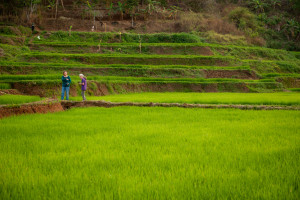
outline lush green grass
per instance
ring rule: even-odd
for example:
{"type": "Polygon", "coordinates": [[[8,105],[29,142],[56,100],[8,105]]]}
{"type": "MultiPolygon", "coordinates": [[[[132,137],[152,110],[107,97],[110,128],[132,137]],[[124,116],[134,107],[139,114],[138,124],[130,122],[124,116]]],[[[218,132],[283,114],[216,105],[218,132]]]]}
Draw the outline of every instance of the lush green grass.
{"type": "Polygon", "coordinates": [[[14,46],[5,44],[1,44],[0,42],[0,47],[4,52],[3,51],[4,57],[2,57],[4,58],[0,57],[0,60],[6,59],[10,60],[14,60],[16,57],[17,56],[24,54],[22,53],[26,53],[30,52],[30,49],[26,46],[14,46]]]}
{"type": "Polygon", "coordinates": [[[26,53],[21,55],[17,59],[21,61],[30,61],[32,60],[42,62],[54,62],[52,61],[61,62],[80,62],[90,64],[138,64],[165,65],[200,65],[215,66],[222,65],[220,66],[229,65],[233,65],[235,66],[243,64],[240,60],[230,56],[209,56],[187,55],[157,55],[135,54],[97,54],[93,53],[87,54],[65,54],[61,53],[37,52],[33,52],[31,53],[26,53]]]}
{"type": "Polygon", "coordinates": [[[14,59],[15,61],[28,62],[35,62],[39,63],[43,62],[48,63],[65,63],[65,65],[92,64],[102,64],[106,65],[111,64],[143,65],[176,65],[199,66],[249,66],[253,69],[260,73],[300,73],[300,61],[287,61],[265,60],[241,60],[232,56],[209,56],[187,55],[157,55],[135,54],[94,54],[96,53],[88,54],[75,54],[53,53],[46,52],[44,53],[36,52],[34,53],[28,53],[22,54],[14,59]]]}
{"type": "Polygon", "coordinates": [[[122,69],[129,68],[135,68],[133,69],[140,68],[147,69],[151,68],[158,69],[199,69],[216,70],[220,69],[231,70],[239,70],[237,69],[246,70],[250,70],[250,66],[199,66],[193,65],[195,66],[181,65],[150,65],[128,64],[92,64],[70,63],[48,63],[50,62],[44,63],[20,62],[14,62],[0,61],[0,67],[30,67],[42,69],[43,68],[56,68],[56,70],[70,68],[82,68],[80,69],[89,68],[124,68],[122,69]]]}
{"type": "Polygon", "coordinates": [[[300,74],[292,73],[269,73],[267,74],[262,74],[262,77],[266,78],[281,77],[289,77],[300,78],[300,74]]]}
{"type": "Polygon", "coordinates": [[[186,109],[178,108],[152,108],[121,107],[117,108],[87,108],[73,109],[65,112],[50,114],[41,114],[13,117],[0,120],[0,195],[4,199],[141,199],[298,199],[299,193],[300,113],[296,111],[257,111],[223,110],[186,109]]]}
{"type": "Polygon", "coordinates": [[[33,102],[42,100],[39,96],[35,96],[19,95],[0,95],[0,105],[7,104],[19,104],[33,102]]]}
{"type": "MultiPolygon", "coordinates": [[[[142,43],[142,52],[147,54],[156,53],[158,52],[154,50],[161,49],[169,54],[200,54],[194,47],[202,47],[208,50],[212,50],[216,55],[227,56],[234,56],[241,59],[246,59],[253,58],[257,59],[274,60],[297,60],[296,54],[283,50],[258,47],[237,46],[231,45],[225,45],[205,43],[142,43]]],[[[57,51],[64,52],[65,49],[69,52],[84,52],[83,49],[87,51],[91,51],[91,47],[98,48],[100,44],[102,51],[113,53],[131,53],[129,54],[139,53],[139,43],[105,43],[69,42],[58,41],[54,42],[50,42],[43,40],[41,41],[35,41],[34,47],[42,51],[57,51]],[[110,48],[114,51],[105,51],[110,48]]]]}
{"type": "Polygon", "coordinates": [[[20,75],[27,75],[29,71],[31,75],[48,74],[56,74],[64,70],[68,71],[68,74],[72,76],[78,76],[78,74],[83,73],[87,76],[113,76],[136,77],[142,77],[163,78],[212,78],[211,76],[207,77],[207,73],[214,73],[214,77],[216,77],[216,73],[226,73],[222,78],[234,78],[249,79],[248,75],[251,74],[251,70],[246,67],[229,67],[227,69],[220,67],[210,67],[184,68],[168,68],[163,67],[161,68],[157,66],[143,67],[134,66],[132,67],[129,66],[125,67],[110,66],[91,67],[86,66],[82,67],[78,67],[72,66],[73,67],[59,66],[47,66],[45,62],[45,65],[37,66],[32,65],[24,66],[0,66],[0,74],[6,75],[8,74],[13,75],[17,74],[20,75]]]}
{"type": "Polygon", "coordinates": [[[7,83],[0,83],[0,89],[11,89],[11,85],[7,83]]]}
{"type": "Polygon", "coordinates": [[[300,88],[289,88],[290,91],[296,92],[300,92],[300,88]]]}
{"type": "MultiPolygon", "coordinates": [[[[132,93],[130,94],[126,94],[103,96],[91,96],[86,98],[89,100],[102,100],[116,102],[144,102],[167,103],[181,103],[204,104],[238,104],[261,105],[300,105],[300,93],[132,93]]],[[[71,100],[81,100],[81,97],[71,97],[71,100]]]]}
{"type": "Polygon", "coordinates": [[[63,31],[56,31],[58,32],[53,32],[45,38],[44,36],[47,32],[42,32],[40,40],[35,37],[35,41],[49,41],[54,42],[58,41],[69,42],[80,42],[97,43],[101,42],[108,43],[106,42],[113,43],[117,42],[126,43],[136,43],[140,41],[147,43],[197,43],[205,41],[200,37],[196,35],[187,33],[163,33],[145,34],[123,33],[120,38],[120,33],[106,32],[108,33],[85,32],[79,32],[73,31],[69,36],[69,32],[63,31]]]}

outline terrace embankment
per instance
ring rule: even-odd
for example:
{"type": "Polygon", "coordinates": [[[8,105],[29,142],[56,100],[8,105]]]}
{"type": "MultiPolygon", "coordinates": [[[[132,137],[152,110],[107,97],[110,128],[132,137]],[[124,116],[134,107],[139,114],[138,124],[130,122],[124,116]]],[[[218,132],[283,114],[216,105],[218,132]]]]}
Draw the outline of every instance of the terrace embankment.
{"type": "MultiPolygon", "coordinates": [[[[142,83],[144,82],[128,83],[125,82],[121,83],[103,83],[95,81],[89,81],[89,87],[87,91],[88,95],[99,96],[113,94],[129,93],[136,92],[233,92],[231,91],[240,92],[249,92],[251,89],[259,87],[261,83],[226,82],[216,83],[218,82],[206,83],[194,83],[184,82],[180,83],[172,82],[152,82],[142,83]]],[[[56,96],[60,94],[61,88],[60,84],[56,83],[52,83],[24,82],[12,83],[12,88],[16,89],[27,95],[38,95],[44,97],[56,96]]],[[[72,85],[70,91],[70,96],[76,96],[80,93],[80,89],[78,86],[72,85]]],[[[272,85],[269,87],[275,88],[279,88],[278,83],[263,83],[266,85],[272,85]]]]}
{"type": "MultiPolygon", "coordinates": [[[[110,76],[108,75],[121,76],[143,77],[160,78],[196,78],[228,78],[251,79],[259,79],[254,71],[247,69],[233,69],[229,70],[225,69],[198,69],[176,68],[137,68],[115,67],[104,67],[100,68],[92,67],[84,66],[86,67],[65,67],[64,69],[68,71],[69,74],[74,75],[78,75],[79,73],[83,73],[88,76],[110,76]]],[[[57,74],[57,67],[46,66],[48,67],[26,66],[0,66],[1,73],[4,74],[19,75],[36,74],[40,74],[41,70],[49,74],[57,74]]]]}
{"type": "Polygon", "coordinates": [[[253,110],[300,110],[300,106],[287,106],[265,105],[230,105],[204,104],[170,103],[144,103],[122,102],[118,102],[96,101],[63,101],[59,102],[55,100],[49,100],[46,102],[42,102],[28,103],[20,105],[8,105],[0,106],[0,118],[7,117],[14,115],[42,113],[57,112],[62,111],[73,108],[84,107],[103,107],[107,108],[125,106],[148,107],[172,107],[191,108],[214,109],[230,109],[253,110]]]}
{"type": "Polygon", "coordinates": [[[202,104],[191,104],[183,103],[185,104],[175,103],[144,103],[122,102],[118,102],[96,101],[62,101],[61,104],[64,109],[68,109],[76,107],[106,107],[106,108],[122,106],[127,106],[148,107],[173,107],[192,108],[196,108],[217,109],[231,109],[252,110],[300,110],[300,106],[285,106],[263,105],[224,105],[202,104]]]}
{"type": "Polygon", "coordinates": [[[0,118],[7,117],[14,115],[28,114],[39,113],[57,112],[62,111],[64,110],[60,102],[54,101],[50,101],[46,102],[42,102],[28,103],[20,105],[8,105],[0,106],[0,118]]]}

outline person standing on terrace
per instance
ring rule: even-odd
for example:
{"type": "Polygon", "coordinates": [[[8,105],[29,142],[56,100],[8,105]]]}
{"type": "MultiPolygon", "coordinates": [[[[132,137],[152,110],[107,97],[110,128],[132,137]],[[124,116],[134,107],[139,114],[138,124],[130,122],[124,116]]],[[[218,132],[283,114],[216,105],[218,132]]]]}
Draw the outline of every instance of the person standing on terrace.
{"type": "Polygon", "coordinates": [[[70,75],[69,77],[66,70],[65,72],[64,70],[63,75],[61,79],[62,81],[62,89],[61,96],[61,100],[64,100],[64,95],[66,91],[66,100],[69,100],[69,93],[71,81],[70,75]]]}
{"type": "Polygon", "coordinates": [[[86,100],[85,93],[85,92],[87,88],[87,83],[86,78],[83,74],[79,74],[80,80],[81,78],[81,83],[79,83],[81,86],[81,92],[83,100],[84,102],[86,100]]]}

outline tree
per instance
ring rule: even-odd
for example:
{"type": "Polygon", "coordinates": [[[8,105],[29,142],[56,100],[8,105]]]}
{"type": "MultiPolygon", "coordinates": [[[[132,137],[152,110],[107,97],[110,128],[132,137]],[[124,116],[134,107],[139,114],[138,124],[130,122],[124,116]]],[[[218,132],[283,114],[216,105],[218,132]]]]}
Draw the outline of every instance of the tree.
{"type": "Polygon", "coordinates": [[[158,7],[157,7],[160,3],[161,2],[151,0],[147,0],[148,5],[147,6],[145,11],[147,14],[148,15],[152,15],[154,13],[158,13],[158,7]]]}
{"type": "Polygon", "coordinates": [[[34,12],[36,11],[36,7],[38,3],[39,4],[41,1],[42,0],[25,0],[23,1],[19,0],[20,2],[24,2],[23,3],[26,8],[26,13],[27,21],[29,22],[31,21],[31,17],[34,12]]]}
{"type": "Polygon", "coordinates": [[[88,0],[86,1],[87,7],[87,9],[91,16],[92,15],[93,17],[93,26],[96,26],[96,7],[99,2],[99,0],[88,0]]]}
{"type": "Polygon", "coordinates": [[[264,9],[269,5],[261,0],[251,0],[249,4],[258,12],[264,12],[264,9]]]}
{"type": "Polygon", "coordinates": [[[108,14],[107,14],[109,18],[110,21],[112,17],[112,15],[114,12],[114,4],[112,3],[111,2],[108,8],[107,7],[108,11],[108,14]]]}
{"type": "Polygon", "coordinates": [[[124,20],[123,19],[124,5],[125,4],[119,1],[118,4],[118,8],[117,8],[120,13],[120,20],[124,20]]]}
{"type": "Polygon", "coordinates": [[[285,32],[286,37],[290,40],[291,38],[295,38],[298,39],[300,34],[300,22],[299,24],[296,20],[292,19],[289,19],[283,27],[283,31],[285,32]]]}
{"type": "Polygon", "coordinates": [[[277,5],[279,8],[281,5],[281,0],[270,0],[270,4],[272,5],[273,9],[275,9],[277,5]]]}
{"type": "Polygon", "coordinates": [[[54,14],[55,13],[53,13],[55,5],[56,5],[56,0],[48,0],[49,5],[47,7],[51,9],[52,15],[53,18],[54,14]]]}
{"type": "Polygon", "coordinates": [[[134,19],[136,15],[137,17],[138,13],[136,13],[136,9],[138,5],[138,1],[136,0],[127,0],[126,4],[126,8],[127,12],[131,17],[132,24],[131,22],[132,28],[134,27],[134,19]]]}

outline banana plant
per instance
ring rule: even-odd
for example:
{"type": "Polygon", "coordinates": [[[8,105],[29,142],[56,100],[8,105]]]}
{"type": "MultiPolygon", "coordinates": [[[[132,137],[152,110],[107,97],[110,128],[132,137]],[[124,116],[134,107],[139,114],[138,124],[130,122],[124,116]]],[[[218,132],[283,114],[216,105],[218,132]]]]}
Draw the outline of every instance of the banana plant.
{"type": "Polygon", "coordinates": [[[265,8],[269,5],[261,0],[252,0],[250,3],[254,8],[257,12],[261,12],[262,13],[264,12],[264,8],[265,8]]]}
{"type": "Polygon", "coordinates": [[[152,15],[153,13],[157,13],[158,7],[159,4],[160,6],[160,2],[151,0],[147,0],[148,5],[147,6],[146,10],[147,14],[152,15]]]}
{"type": "Polygon", "coordinates": [[[168,10],[170,14],[169,17],[170,18],[171,17],[175,20],[177,17],[178,11],[180,11],[180,8],[176,6],[171,6],[168,10]]]}
{"type": "Polygon", "coordinates": [[[114,5],[115,4],[111,3],[108,8],[108,14],[107,14],[109,18],[110,21],[114,12],[114,5]]]}
{"type": "Polygon", "coordinates": [[[289,35],[290,36],[293,38],[298,38],[300,33],[300,22],[299,24],[296,20],[292,19],[289,19],[291,20],[287,20],[286,24],[283,27],[284,32],[288,39],[290,39],[289,35]]]}
{"type": "Polygon", "coordinates": [[[93,24],[95,27],[96,23],[96,6],[98,2],[98,0],[87,0],[86,2],[87,10],[91,17],[92,15],[93,19],[93,24]]]}

